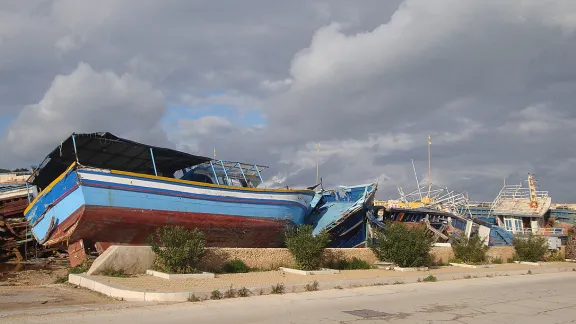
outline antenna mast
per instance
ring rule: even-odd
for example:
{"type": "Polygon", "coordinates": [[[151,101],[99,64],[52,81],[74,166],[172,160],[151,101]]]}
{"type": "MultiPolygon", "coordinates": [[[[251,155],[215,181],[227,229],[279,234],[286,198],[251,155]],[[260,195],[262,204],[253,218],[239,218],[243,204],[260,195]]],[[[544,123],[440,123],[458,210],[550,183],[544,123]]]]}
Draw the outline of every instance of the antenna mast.
{"type": "Polygon", "coordinates": [[[430,148],[432,143],[431,141],[431,137],[432,136],[428,135],[428,189],[427,198],[431,197],[430,196],[431,186],[431,148],[430,148]]]}
{"type": "Polygon", "coordinates": [[[423,199],[422,194],[416,171],[413,159],[411,159],[414,173],[417,184],[418,191],[420,199],[421,200],[423,199]]]}
{"type": "Polygon", "coordinates": [[[318,184],[319,182],[318,183],[319,173],[319,157],[320,147],[320,143],[318,143],[317,146],[317,160],[316,177],[316,182],[314,183],[318,184]]]}

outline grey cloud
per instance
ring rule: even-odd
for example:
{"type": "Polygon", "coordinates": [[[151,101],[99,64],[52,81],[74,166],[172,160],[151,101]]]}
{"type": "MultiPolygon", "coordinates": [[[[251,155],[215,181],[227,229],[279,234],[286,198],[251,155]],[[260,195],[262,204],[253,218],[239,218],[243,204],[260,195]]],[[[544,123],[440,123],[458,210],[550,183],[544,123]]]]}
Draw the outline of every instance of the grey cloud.
{"type": "MultiPolygon", "coordinates": [[[[85,107],[113,107],[121,116],[139,107],[159,107],[121,127],[112,121],[89,124],[148,139],[163,138],[160,130],[153,137],[145,131],[157,126],[166,105],[195,105],[205,102],[259,107],[269,122],[265,127],[245,127],[215,115],[195,120],[182,120],[169,127],[167,136],[178,147],[208,156],[215,147],[219,157],[270,165],[268,179],[275,175],[279,185],[305,186],[315,179],[315,143],[322,142],[320,173],[328,186],[381,180],[379,197],[395,196],[397,184],[409,187],[414,182],[410,158],[416,162],[420,176],[425,175],[427,163],[426,135],[432,134],[432,180],[455,189],[468,191],[474,200],[493,200],[505,176],[516,182],[529,171],[536,173],[542,188],[550,190],[555,200],[570,200],[576,156],[570,148],[575,141],[576,45],[576,5],[572,0],[518,2],[455,0],[364,1],[361,5],[347,1],[272,3],[268,1],[219,2],[151,1],[94,2],[77,7],[74,1],[54,1],[22,9],[0,7],[0,12],[10,12],[12,24],[18,19],[19,28],[1,28],[0,35],[0,80],[1,110],[14,115],[23,109],[3,141],[12,143],[15,133],[41,120],[46,127],[63,128],[33,114],[50,93],[54,76],[74,74],[79,61],[88,62],[94,75],[113,74],[108,83],[127,74],[133,90],[106,104],[90,95],[85,87],[76,87],[74,94],[85,107]],[[225,90],[221,97],[203,98],[204,93],[225,90]]],[[[73,111],[71,121],[80,126],[85,118],[98,120],[94,109],[73,111]]],[[[21,161],[33,147],[24,145],[12,159],[21,161]]],[[[55,111],[70,111],[67,104],[60,101],[55,111]]]]}
{"type": "Polygon", "coordinates": [[[42,99],[36,104],[25,106],[15,121],[10,125],[5,137],[0,143],[0,150],[11,154],[2,154],[0,162],[15,166],[17,161],[23,161],[29,164],[38,162],[61,141],[74,132],[88,132],[109,131],[119,135],[153,143],[166,145],[168,141],[158,122],[165,110],[163,95],[160,91],[153,89],[149,83],[139,80],[128,74],[118,75],[110,71],[97,72],[85,63],[81,63],[70,75],[57,75],[42,99]]]}

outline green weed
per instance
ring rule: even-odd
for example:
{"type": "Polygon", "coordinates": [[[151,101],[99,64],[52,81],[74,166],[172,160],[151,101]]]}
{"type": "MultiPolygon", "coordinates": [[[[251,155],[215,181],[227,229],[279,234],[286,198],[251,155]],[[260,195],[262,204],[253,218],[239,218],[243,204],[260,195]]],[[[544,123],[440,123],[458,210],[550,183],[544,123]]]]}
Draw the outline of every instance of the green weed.
{"type": "Polygon", "coordinates": [[[281,283],[276,284],[278,285],[272,286],[272,289],[271,293],[274,294],[283,294],[285,289],[284,285],[285,284],[281,283]]]}
{"type": "Polygon", "coordinates": [[[307,292],[308,291],[317,291],[319,286],[319,283],[316,281],[312,282],[314,283],[308,284],[307,284],[305,288],[307,292]]]}

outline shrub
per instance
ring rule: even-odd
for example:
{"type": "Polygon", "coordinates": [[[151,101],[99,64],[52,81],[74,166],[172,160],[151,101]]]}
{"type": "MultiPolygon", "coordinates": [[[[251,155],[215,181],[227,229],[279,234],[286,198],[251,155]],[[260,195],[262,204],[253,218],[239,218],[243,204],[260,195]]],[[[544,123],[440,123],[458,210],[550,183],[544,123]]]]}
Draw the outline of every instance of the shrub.
{"type": "Polygon", "coordinates": [[[550,254],[544,259],[549,262],[561,262],[565,261],[565,259],[562,255],[560,251],[552,251],[554,252],[550,252],[550,254]]]}
{"type": "Polygon", "coordinates": [[[392,262],[401,267],[412,267],[427,266],[431,264],[432,258],[430,251],[434,242],[433,236],[429,233],[424,225],[408,228],[405,224],[387,222],[385,229],[376,231],[376,241],[375,246],[371,244],[371,248],[380,261],[392,262]]]}
{"type": "Polygon", "coordinates": [[[235,298],[237,296],[237,292],[231,285],[229,289],[230,290],[225,291],[224,296],[224,298],[235,298]]]}
{"type": "Polygon", "coordinates": [[[423,279],[424,282],[436,282],[437,280],[437,278],[435,276],[431,275],[428,276],[423,279]]]}
{"type": "Polygon", "coordinates": [[[222,270],[226,273],[246,273],[250,271],[250,269],[242,260],[238,259],[234,259],[229,261],[224,264],[222,270]]]}
{"type": "Polygon", "coordinates": [[[324,250],[330,242],[330,234],[323,230],[315,236],[313,234],[313,226],[305,224],[293,230],[286,232],[285,242],[287,247],[293,256],[296,262],[297,268],[302,270],[309,271],[319,269],[322,261],[322,257],[324,250]]]}
{"type": "Polygon", "coordinates": [[[250,290],[245,287],[242,287],[242,288],[238,290],[238,296],[241,297],[247,297],[251,295],[253,293],[250,290]]]}
{"type": "Polygon", "coordinates": [[[306,291],[317,291],[319,286],[319,283],[316,281],[314,281],[314,282],[310,284],[306,284],[306,288],[305,286],[306,291]]]}
{"type": "Polygon", "coordinates": [[[503,264],[503,259],[501,257],[497,257],[493,259],[492,262],[494,264],[503,264]]]}
{"type": "Polygon", "coordinates": [[[332,262],[328,265],[331,269],[346,270],[368,269],[372,269],[374,267],[368,263],[367,262],[356,257],[352,257],[354,258],[350,261],[343,259],[332,262]]]}
{"type": "Polygon", "coordinates": [[[157,229],[156,234],[149,237],[149,243],[152,249],[157,254],[156,265],[165,271],[172,273],[192,273],[197,272],[198,263],[205,253],[205,238],[203,233],[197,229],[190,231],[181,226],[164,226],[157,229]]]}
{"type": "Polygon", "coordinates": [[[486,254],[489,248],[489,247],[485,245],[485,239],[480,238],[480,237],[476,235],[469,238],[465,237],[460,238],[458,241],[452,242],[452,248],[456,259],[460,260],[467,264],[476,264],[484,262],[486,258],[486,254]]]}
{"type": "Polygon", "coordinates": [[[272,286],[271,293],[274,294],[283,294],[285,289],[284,285],[283,283],[278,283],[276,286],[272,286]]]}
{"type": "Polygon", "coordinates": [[[70,274],[79,274],[84,273],[88,271],[91,265],[91,262],[87,261],[84,262],[74,267],[69,269],[68,272],[70,274]]]}
{"type": "Polygon", "coordinates": [[[189,302],[198,302],[202,300],[198,297],[194,295],[196,294],[193,294],[189,295],[189,296],[187,300],[189,302]]]}
{"type": "Polygon", "coordinates": [[[68,276],[58,276],[54,281],[53,283],[56,284],[67,283],[68,281],[68,276]]]}
{"type": "Polygon", "coordinates": [[[211,299],[214,300],[218,300],[222,298],[222,295],[220,291],[218,290],[213,290],[211,293],[211,299]]]}
{"type": "Polygon", "coordinates": [[[132,275],[130,274],[126,274],[124,270],[116,270],[109,268],[105,269],[103,269],[100,274],[100,275],[104,276],[115,277],[125,278],[132,277],[132,275]]]}
{"type": "Polygon", "coordinates": [[[521,261],[536,262],[543,261],[546,253],[548,249],[548,242],[546,237],[542,236],[535,236],[531,234],[525,237],[518,236],[514,237],[513,242],[515,249],[517,258],[521,261]]]}

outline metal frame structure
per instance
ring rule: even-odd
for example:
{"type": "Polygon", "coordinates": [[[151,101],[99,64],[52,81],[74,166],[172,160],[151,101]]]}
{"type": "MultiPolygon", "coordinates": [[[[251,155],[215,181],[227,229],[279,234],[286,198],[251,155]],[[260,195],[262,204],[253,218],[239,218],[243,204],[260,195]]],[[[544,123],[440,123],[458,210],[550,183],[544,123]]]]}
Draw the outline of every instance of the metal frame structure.
{"type": "Polygon", "coordinates": [[[419,184],[418,189],[407,194],[404,193],[402,187],[398,186],[398,191],[400,196],[400,200],[404,202],[408,206],[410,202],[419,202],[423,204],[423,207],[445,211],[470,219],[471,215],[469,208],[469,200],[465,194],[463,193],[450,190],[446,187],[439,186],[433,183],[429,184],[419,184]],[[427,199],[423,199],[422,192],[424,190],[428,190],[430,187],[429,195],[427,195],[427,199]]]}
{"type": "Polygon", "coordinates": [[[525,199],[529,201],[533,199],[544,198],[549,198],[549,191],[538,191],[530,186],[526,187],[523,186],[522,182],[528,181],[530,180],[523,180],[520,184],[510,185],[504,185],[500,191],[498,195],[491,204],[490,212],[488,217],[494,216],[494,210],[506,199],[525,199]]]}
{"type": "Polygon", "coordinates": [[[260,172],[269,167],[255,164],[251,164],[233,161],[217,160],[213,160],[195,166],[191,169],[200,170],[210,170],[213,174],[217,184],[220,184],[218,178],[218,171],[222,170],[223,171],[227,186],[231,184],[231,178],[241,178],[248,183],[249,181],[248,177],[252,176],[257,177],[260,181],[260,183],[264,185],[264,181],[260,172]]]}

